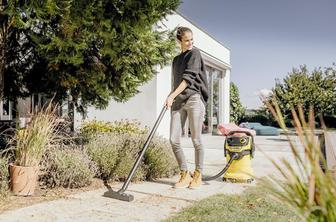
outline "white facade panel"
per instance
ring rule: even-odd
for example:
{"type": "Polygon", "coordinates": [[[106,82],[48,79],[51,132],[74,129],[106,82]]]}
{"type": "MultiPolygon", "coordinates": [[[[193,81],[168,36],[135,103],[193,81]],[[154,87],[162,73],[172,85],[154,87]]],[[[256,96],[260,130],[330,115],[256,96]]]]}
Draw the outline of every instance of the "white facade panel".
{"type": "Polygon", "coordinates": [[[223,123],[229,123],[230,121],[230,70],[226,70],[224,77],[224,85],[223,98],[222,100],[224,104],[223,105],[223,123]]]}
{"type": "MultiPolygon", "coordinates": [[[[135,119],[141,122],[143,126],[148,126],[150,127],[154,124],[155,120],[152,116],[156,116],[157,111],[156,108],[156,102],[157,98],[156,93],[156,78],[153,78],[150,82],[144,85],[139,88],[140,93],[133,97],[125,103],[119,103],[113,100],[111,100],[107,108],[104,110],[95,109],[94,107],[88,107],[87,120],[93,120],[112,121],[126,119],[131,120],[135,119]]],[[[76,112],[75,117],[75,128],[78,128],[81,124],[83,120],[80,114],[76,112]]]]}
{"type": "MultiPolygon", "coordinates": [[[[172,82],[171,75],[171,65],[165,67],[159,71],[158,75],[156,76],[157,84],[157,116],[158,116],[162,109],[167,96],[171,91],[171,80],[172,82]]],[[[165,115],[160,124],[157,130],[158,134],[159,134],[167,138],[169,137],[170,116],[170,110],[168,110],[165,115]]]]}

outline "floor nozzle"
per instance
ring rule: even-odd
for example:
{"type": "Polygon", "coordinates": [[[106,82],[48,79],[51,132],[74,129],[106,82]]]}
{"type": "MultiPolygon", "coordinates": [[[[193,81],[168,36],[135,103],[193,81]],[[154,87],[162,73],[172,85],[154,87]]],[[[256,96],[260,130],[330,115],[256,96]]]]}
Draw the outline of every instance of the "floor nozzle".
{"type": "Polygon", "coordinates": [[[125,192],[119,192],[118,190],[118,192],[111,190],[107,191],[102,195],[105,197],[107,197],[120,200],[125,201],[126,201],[130,202],[134,200],[134,196],[129,194],[123,193],[125,192]]]}

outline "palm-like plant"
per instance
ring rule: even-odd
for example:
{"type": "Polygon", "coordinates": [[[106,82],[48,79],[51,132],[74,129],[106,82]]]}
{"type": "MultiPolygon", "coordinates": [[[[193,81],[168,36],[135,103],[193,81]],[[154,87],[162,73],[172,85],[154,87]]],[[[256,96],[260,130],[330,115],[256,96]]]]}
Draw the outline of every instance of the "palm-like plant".
{"type": "MultiPolygon", "coordinates": [[[[325,165],[326,162],[321,152],[320,146],[315,135],[316,133],[314,115],[312,108],[309,113],[308,121],[306,121],[302,107],[298,107],[298,111],[292,110],[293,121],[296,133],[304,150],[304,155],[300,151],[301,147],[298,147],[288,135],[287,136],[293,156],[297,166],[293,166],[288,160],[282,158],[280,164],[272,160],[272,162],[282,177],[270,176],[263,181],[274,197],[292,207],[301,217],[307,221],[326,221],[324,222],[336,221],[336,178],[329,172],[322,169],[321,163],[325,165]]],[[[265,101],[267,106],[274,116],[283,130],[287,131],[280,109],[275,99],[265,101]]]]}

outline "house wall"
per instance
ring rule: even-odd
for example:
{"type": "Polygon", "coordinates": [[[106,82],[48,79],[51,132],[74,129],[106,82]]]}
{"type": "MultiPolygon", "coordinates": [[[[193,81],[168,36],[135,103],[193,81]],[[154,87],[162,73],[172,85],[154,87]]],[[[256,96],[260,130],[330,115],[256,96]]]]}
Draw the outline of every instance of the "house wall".
{"type": "MultiPolygon", "coordinates": [[[[87,120],[91,120],[114,121],[118,121],[123,119],[134,120],[132,119],[140,120],[144,126],[151,126],[154,122],[153,116],[155,116],[157,112],[156,107],[157,96],[156,95],[156,78],[153,78],[149,83],[145,84],[139,88],[140,93],[133,97],[125,103],[121,103],[111,100],[107,108],[103,110],[96,109],[93,107],[88,108],[87,120]]],[[[74,120],[75,119],[74,125],[75,129],[80,126],[83,120],[81,115],[77,112],[75,112],[74,120]]]]}
{"type": "MultiPolygon", "coordinates": [[[[171,91],[171,80],[172,82],[171,75],[171,65],[167,66],[160,70],[160,71],[156,77],[156,83],[157,81],[156,90],[157,97],[156,104],[156,112],[155,116],[158,116],[163,107],[166,98],[171,91]]],[[[158,134],[159,134],[167,138],[169,137],[170,116],[170,110],[168,110],[165,115],[160,124],[157,130],[158,134]]]]}

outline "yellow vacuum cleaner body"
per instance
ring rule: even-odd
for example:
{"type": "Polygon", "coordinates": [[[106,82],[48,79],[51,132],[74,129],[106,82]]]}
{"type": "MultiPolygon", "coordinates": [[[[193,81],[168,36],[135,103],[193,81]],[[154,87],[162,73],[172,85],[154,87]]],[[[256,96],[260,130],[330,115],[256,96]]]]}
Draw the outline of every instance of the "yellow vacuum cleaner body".
{"type": "Polygon", "coordinates": [[[253,157],[254,153],[254,145],[253,136],[247,133],[243,136],[234,135],[235,132],[231,132],[226,138],[224,145],[224,154],[228,162],[234,154],[235,158],[228,169],[225,173],[223,179],[225,181],[243,183],[249,183],[253,181],[253,170],[251,165],[251,161],[253,157]]]}

